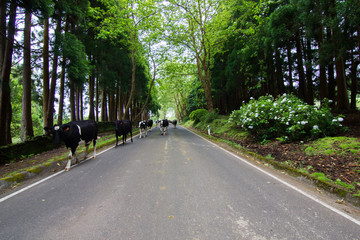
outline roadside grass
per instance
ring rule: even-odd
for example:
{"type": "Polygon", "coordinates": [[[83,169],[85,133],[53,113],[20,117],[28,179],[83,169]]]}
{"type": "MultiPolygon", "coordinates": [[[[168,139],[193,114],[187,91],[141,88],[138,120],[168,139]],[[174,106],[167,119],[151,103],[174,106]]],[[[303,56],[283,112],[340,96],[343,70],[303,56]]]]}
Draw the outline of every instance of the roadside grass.
{"type": "MultiPolygon", "coordinates": [[[[19,169],[9,174],[2,176],[0,176],[0,180],[4,180],[16,182],[21,181],[23,177],[21,173],[26,172],[37,174],[44,170],[46,167],[50,167],[54,163],[59,165],[63,162],[68,160],[70,149],[69,152],[64,153],[57,156],[52,157],[44,162],[27,168],[19,169]]],[[[114,132],[110,132],[97,139],[96,149],[101,149],[112,145],[116,142],[116,138],[114,132]]],[[[77,153],[80,161],[82,157],[81,155],[85,152],[86,147],[82,143],[77,149],[77,153]]],[[[88,156],[90,156],[93,150],[93,146],[91,142],[88,152],[88,156]]],[[[133,138],[138,132],[137,128],[133,133],[133,138]]],[[[121,139],[122,142],[122,136],[121,139]]]]}
{"type": "Polygon", "coordinates": [[[305,153],[310,156],[317,155],[334,155],[336,154],[341,155],[350,154],[359,155],[359,161],[360,159],[360,142],[357,138],[341,137],[324,137],[326,138],[321,138],[314,141],[310,143],[305,145],[305,153]]]}

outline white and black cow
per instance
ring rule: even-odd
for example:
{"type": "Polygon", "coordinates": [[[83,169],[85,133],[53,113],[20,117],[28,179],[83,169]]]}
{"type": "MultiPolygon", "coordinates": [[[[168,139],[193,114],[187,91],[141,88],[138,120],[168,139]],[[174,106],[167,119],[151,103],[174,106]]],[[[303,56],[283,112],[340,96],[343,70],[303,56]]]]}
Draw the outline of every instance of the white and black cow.
{"type": "Polygon", "coordinates": [[[147,121],[147,125],[149,128],[149,130],[150,132],[153,125],[153,120],[151,119],[147,121]]]}
{"type": "Polygon", "coordinates": [[[177,122],[177,120],[176,119],[172,121],[172,123],[174,127],[175,128],[176,128],[177,122]]]}
{"type": "Polygon", "coordinates": [[[147,121],[143,120],[144,121],[140,121],[139,124],[139,128],[140,132],[139,134],[139,138],[142,138],[143,136],[146,137],[147,135],[147,121]]]}
{"type": "Polygon", "coordinates": [[[169,121],[166,119],[162,119],[164,120],[160,120],[160,127],[161,135],[166,135],[167,131],[167,127],[169,126],[169,121]]]}
{"type": "Polygon", "coordinates": [[[127,135],[128,134],[130,133],[131,137],[131,142],[133,142],[132,135],[132,124],[130,120],[116,120],[114,123],[115,128],[116,140],[116,146],[118,146],[118,136],[123,136],[123,145],[125,144],[127,135]]]}
{"type": "Polygon", "coordinates": [[[65,143],[66,147],[72,149],[69,155],[69,159],[65,169],[66,171],[70,170],[72,160],[75,155],[76,163],[80,163],[76,153],[76,150],[81,140],[85,141],[86,150],[84,159],[86,159],[90,142],[93,141],[93,146],[94,150],[93,155],[94,159],[96,156],[96,141],[98,133],[98,127],[96,122],[92,120],[85,120],[83,121],[74,121],[61,125],[56,125],[51,128],[47,127],[44,128],[45,130],[50,132],[53,135],[55,144],[60,144],[62,140],[65,143]]]}

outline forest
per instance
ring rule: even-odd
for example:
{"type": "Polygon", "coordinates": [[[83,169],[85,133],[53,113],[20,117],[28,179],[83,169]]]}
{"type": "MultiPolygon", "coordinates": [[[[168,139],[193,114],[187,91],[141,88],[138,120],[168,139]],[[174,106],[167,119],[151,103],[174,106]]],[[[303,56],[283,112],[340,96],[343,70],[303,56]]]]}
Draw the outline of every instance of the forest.
{"type": "Polygon", "coordinates": [[[117,119],[130,119],[135,122],[147,118],[167,118],[172,111],[177,119],[184,120],[196,109],[203,109],[223,115],[228,115],[253,99],[268,95],[275,97],[285,94],[292,94],[312,106],[329,100],[333,111],[343,113],[358,109],[360,49],[360,1],[354,0],[188,0],[1,0],[0,10],[0,146],[30,139],[43,133],[44,127],[76,120],[91,119],[98,121],[113,121],[117,119]]]}

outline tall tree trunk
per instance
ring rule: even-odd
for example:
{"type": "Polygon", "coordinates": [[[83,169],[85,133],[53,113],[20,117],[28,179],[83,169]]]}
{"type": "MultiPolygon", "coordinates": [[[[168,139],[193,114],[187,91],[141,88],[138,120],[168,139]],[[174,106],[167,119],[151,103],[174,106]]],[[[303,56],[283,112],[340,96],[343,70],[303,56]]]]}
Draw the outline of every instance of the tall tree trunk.
{"type": "Polygon", "coordinates": [[[198,74],[201,81],[202,85],[204,89],[205,99],[207,104],[207,108],[209,112],[212,112],[213,110],[213,104],[211,92],[210,72],[210,71],[204,59],[201,59],[200,55],[196,54],[196,59],[198,74]]]}
{"type": "Polygon", "coordinates": [[[116,107],[114,96],[114,92],[112,91],[113,90],[109,91],[109,121],[114,121],[116,117],[116,111],[115,107],[116,107]]]}
{"type": "Polygon", "coordinates": [[[301,40],[300,30],[299,29],[296,33],[296,44],[297,54],[296,52],[297,58],[297,64],[299,80],[299,94],[298,92],[299,98],[300,98],[304,100],[306,99],[305,76],[304,72],[302,51],[301,40]]]}
{"type": "Polygon", "coordinates": [[[53,126],[54,122],[54,114],[55,110],[54,108],[55,94],[57,78],[57,71],[58,65],[59,51],[57,50],[59,46],[58,41],[59,41],[58,37],[60,36],[61,32],[61,18],[57,19],[57,23],[55,31],[55,49],[53,59],[52,70],[50,88],[49,93],[48,104],[47,102],[48,110],[46,115],[47,117],[47,123],[49,126],[53,126]]]}
{"type": "Polygon", "coordinates": [[[83,112],[84,114],[83,99],[83,91],[84,90],[80,89],[80,120],[84,120],[84,116],[83,112]]]}
{"type": "MultiPolygon", "coordinates": [[[[11,105],[10,88],[10,79],[12,59],[13,50],[14,36],[16,31],[15,26],[16,16],[17,2],[14,0],[10,4],[9,18],[8,23],[8,28],[7,37],[3,36],[5,39],[5,47],[1,46],[3,52],[1,55],[3,56],[2,61],[1,69],[0,74],[0,146],[6,145],[12,143],[11,136],[10,127],[12,115],[11,105]]],[[[6,7],[2,0],[1,7],[6,7]]],[[[3,13],[3,10],[0,12],[3,13]]],[[[0,18],[3,19],[3,16],[0,18]]]]}
{"type": "Polygon", "coordinates": [[[354,52],[352,49],[351,54],[351,61],[352,59],[351,66],[350,78],[351,80],[351,99],[350,108],[352,109],[356,109],[356,104],[357,86],[357,80],[358,82],[357,73],[357,68],[359,64],[359,61],[356,61],[354,58],[354,52]]]}
{"type": "Polygon", "coordinates": [[[281,94],[285,92],[284,80],[283,69],[282,70],[283,61],[280,55],[280,51],[277,49],[275,50],[276,68],[276,80],[278,92],[277,94],[281,94]]]}
{"type": "Polygon", "coordinates": [[[106,122],[108,118],[107,117],[108,112],[107,111],[107,97],[103,86],[101,89],[101,121],[106,122]]]}
{"type": "MultiPolygon", "coordinates": [[[[320,71],[319,76],[319,90],[320,100],[321,102],[324,98],[328,98],[329,96],[328,86],[326,76],[326,69],[324,64],[320,61],[319,67],[320,71]]],[[[323,53],[323,44],[324,40],[323,31],[323,27],[321,26],[318,39],[318,50],[320,57],[323,53]]]]}
{"type": "Polygon", "coordinates": [[[124,108],[123,104],[124,106],[123,101],[124,103],[123,98],[122,88],[120,87],[118,90],[118,105],[117,103],[118,107],[117,114],[117,119],[120,120],[123,118],[123,106],[124,108]]]}
{"type": "Polygon", "coordinates": [[[65,62],[63,58],[62,67],[60,78],[60,83],[59,98],[58,115],[58,119],[57,123],[58,125],[62,125],[63,115],[64,98],[65,84],[65,62]]]}
{"type": "Polygon", "coordinates": [[[80,88],[76,86],[75,89],[75,111],[76,121],[79,121],[80,119],[80,88]]]}
{"type": "Polygon", "coordinates": [[[336,76],[337,90],[337,108],[340,110],[349,110],[350,107],[349,102],[348,94],[346,84],[345,72],[344,63],[344,58],[342,57],[336,56],[335,59],[336,76]]]}
{"type": "Polygon", "coordinates": [[[94,101],[95,81],[94,70],[92,70],[90,75],[89,78],[89,119],[91,120],[95,120],[94,105],[94,101]]]}
{"type": "Polygon", "coordinates": [[[95,82],[95,96],[96,94],[95,99],[96,99],[95,103],[95,107],[96,121],[99,122],[99,86],[98,77],[96,77],[95,82]]]}
{"type": "Polygon", "coordinates": [[[73,82],[70,78],[70,107],[71,117],[71,121],[76,121],[77,119],[76,120],[76,115],[75,98],[75,87],[73,82]]]}
{"type": "MultiPolygon", "coordinates": [[[[6,10],[6,1],[0,1],[0,32],[4,34],[0,34],[0,72],[1,74],[1,69],[3,65],[5,52],[6,40],[6,29],[7,31],[6,24],[6,19],[7,15],[6,10]]],[[[0,95],[1,97],[1,92],[0,95]]],[[[1,103],[1,99],[0,101],[1,103]]]]}
{"type": "Polygon", "coordinates": [[[289,84],[289,92],[292,93],[294,92],[293,84],[292,71],[292,63],[293,65],[291,50],[291,46],[292,45],[288,44],[287,49],[288,66],[288,70],[289,74],[288,78],[289,84]]]}
{"type": "Polygon", "coordinates": [[[31,109],[31,90],[32,86],[31,71],[31,13],[25,9],[25,17],[24,38],[24,45],[23,56],[24,54],[23,63],[23,77],[22,75],[23,83],[22,108],[21,132],[20,137],[23,142],[34,136],[33,129],[31,109]]]}
{"type": "Polygon", "coordinates": [[[135,91],[136,75],[135,77],[136,69],[136,64],[135,51],[135,47],[132,47],[131,53],[132,52],[131,56],[132,62],[132,75],[131,88],[130,93],[125,109],[125,119],[129,119],[129,109],[131,105],[132,101],[135,91]]]}
{"type": "Polygon", "coordinates": [[[306,77],[307,89],[306,102],[311,105],[314,105],[313,85],[313,81],[312,79],[313,75],[312,60],[312,56],[311,41],[309,40],[306,41],[307,46],[306,51],[306,77]]]}
{"type": "Polygon", "coordinates": [[[48,119],[48,115],[49,89],[49,20],[50,19],[46,18],[43,21],[44,25],[43,34],[44,34],[43,39],[43,123],[44,127],[51,127],[47,121],[48,119]]]}
{"type": "MultiPolygon", "coordinates": [[[[66,65],[66,60],[63,55],[61,66],[60,85],[59,96],[60,94],[59,102],[58,115],[58,119],[57,124],[60,125],[63,123],[63,117],[64,99],[65,83],[66,65]]],[[[69,24],[69,19],[67,16],[65,22],[64,32],[65,34],[68,30],[69,24]]]]}

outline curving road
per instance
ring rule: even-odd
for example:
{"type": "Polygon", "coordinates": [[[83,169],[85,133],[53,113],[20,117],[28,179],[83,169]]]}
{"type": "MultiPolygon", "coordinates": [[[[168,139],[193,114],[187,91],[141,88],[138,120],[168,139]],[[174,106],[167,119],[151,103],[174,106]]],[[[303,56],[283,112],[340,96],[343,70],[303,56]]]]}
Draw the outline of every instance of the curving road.
{"type": "Polygon", "coordinates": [[[96,159],[83,162],[68,172],[63,172],[12,197],[0,200],[0,239],[156,239],[190,239],[251,239],[255,240],[268,239],[360,239],[360,224],[358,215],[351,217],[312,199],[296,191],[297,187],[293,187],[274,178],[272,174],[267,174],[207,141],[180,127],[173,129],[171,125],[167,136],[161,136],[158,129],[153,129],[145,139],[135,138],[133,143],[129,142],[98,155],[96,159]]]}

